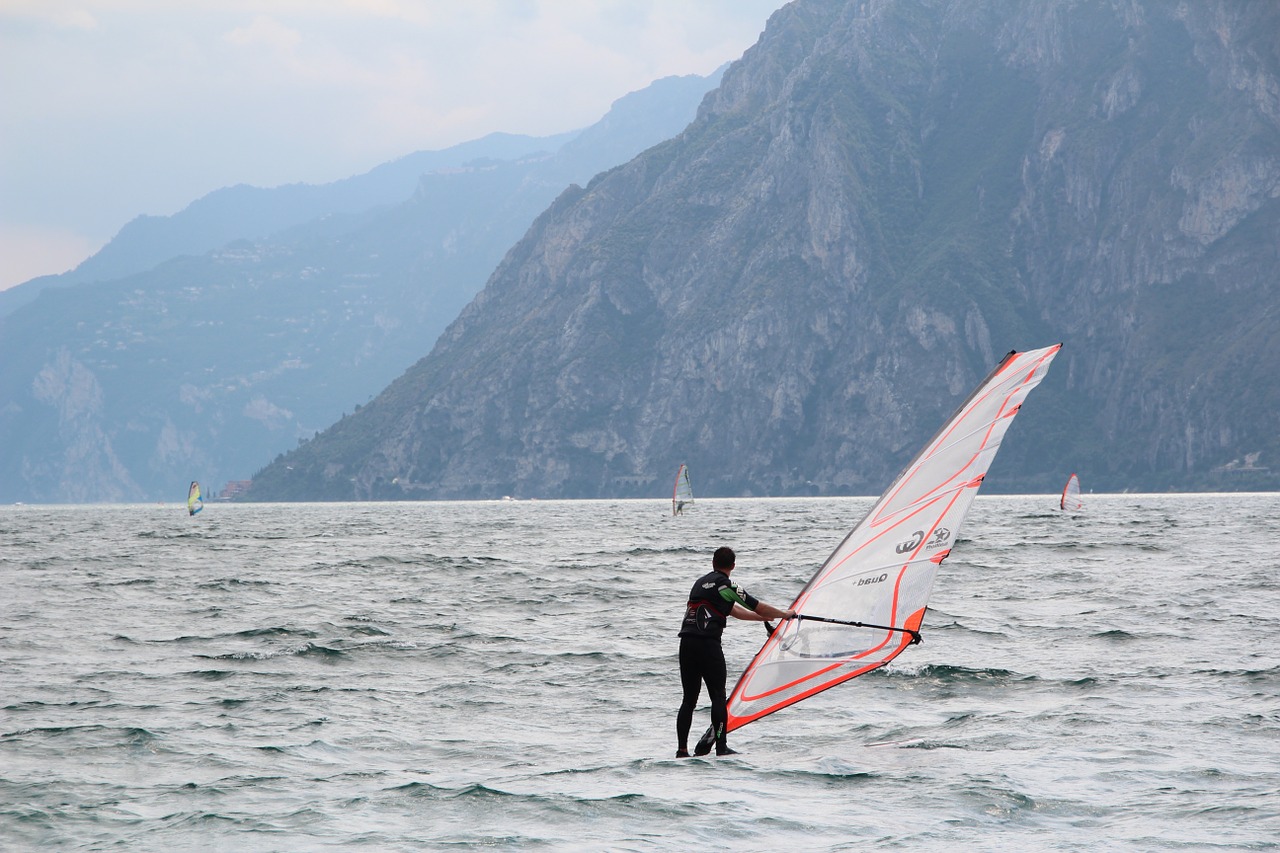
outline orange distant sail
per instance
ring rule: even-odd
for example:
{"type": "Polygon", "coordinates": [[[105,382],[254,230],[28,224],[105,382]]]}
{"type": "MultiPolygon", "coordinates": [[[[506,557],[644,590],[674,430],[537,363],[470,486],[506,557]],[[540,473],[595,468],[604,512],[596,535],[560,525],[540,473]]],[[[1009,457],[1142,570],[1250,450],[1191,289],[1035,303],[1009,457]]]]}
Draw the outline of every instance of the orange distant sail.
{"type": "Polygon", "coordinates": [[[1072,473],[1068,479],[1063,491],[1060,503],[1060,508],[1065,511],[1076,512],[1082,510],[1083,504],[1081,499],[1080,484],[1077,474],[1072,473]]]}

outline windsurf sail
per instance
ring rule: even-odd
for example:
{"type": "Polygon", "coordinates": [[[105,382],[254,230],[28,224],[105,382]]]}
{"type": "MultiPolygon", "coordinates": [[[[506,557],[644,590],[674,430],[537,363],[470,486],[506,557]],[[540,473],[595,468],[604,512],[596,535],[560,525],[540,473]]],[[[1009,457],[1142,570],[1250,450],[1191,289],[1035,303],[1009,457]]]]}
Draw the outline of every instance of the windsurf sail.
{"type": "Polygon", "coordinates": [[[730,731],[889,663],[910,645],[918,641],[937,571],[959,537],[961,525],[1011,422],[1030,391],[1041,381],[1062,344],[1045,348],[1008,354],[895,480],[804,587],[791,606],[798,618],[779,623],[746,669],[728,699],[727,727],[730,731]]]}
{"type": "Polygon", "coordinates": [[[190,516],[198,513],[203,507],[203,503],[201,495],[201,490],[198,481],[192,481],[189,490],[187,501],[187,506],[190,516]]]}
{"type": "Polygon", "coordinates": [[[682,463],[679,467],[674,482],[672,504],[673,515],[679,515],[687,508],[693,504],[693,494],[687,465],[682,463]]]}
{"type": "Polygon", "coordinates": [[[1080,485],[1078,475],[1073,472],[1068,479],[1063,491],[1060,503],[1060,508],[1065,511],[1077,512],[1081,510],[1083,506],[1080,494],[1080,485]]]}

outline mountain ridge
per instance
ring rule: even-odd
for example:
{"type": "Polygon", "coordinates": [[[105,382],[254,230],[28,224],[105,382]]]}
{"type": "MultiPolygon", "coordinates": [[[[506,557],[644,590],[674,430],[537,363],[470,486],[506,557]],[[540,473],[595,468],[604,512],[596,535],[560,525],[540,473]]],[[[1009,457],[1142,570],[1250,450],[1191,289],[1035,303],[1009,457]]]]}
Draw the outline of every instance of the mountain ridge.
{"type": "Polygon", "coordinates": [[[48,288],[0,322],[0,500],[92,502],[160,499],[198,478],[214,493],[230,480],[247,480],[254,470],[368,401],[428,349],[531,221],[566,184],[582,181],[680,130],[695,115],[698,102],[719,78],[715,75],[666,78],[619,99],[598,125],[576,131],[557,152],[525,151],[515,159],[473,158],[417,177],[398,203],[353,210],[320,209],[318,218],[289,224],[265,238],[241,237],[200,255],[180,254],[144,271],[114,280],[48,288]]]}
{"type": "Polygon", "coordinates": [[[862,0],[837,4],[797,0],[775,13],[759,42],[730,67],[685,132],[559,198],[534,224],[428,355],[363,409],[254,476],[253,499],[425,499],[498,497],[633,497],[656,494],[680,461],[690,462],[701,495],[876,494],[1005,351],[1065,342],[1054,368],[1008,438],[988,490],[1055,490],[1072,470],[1097,489],[1277,488],[1279,386],[1267,364],[1280,344],[1269,269],[1280,241],[1280,156],[1274,102],[1280,63],[1263,33],[1280,31],[1277,8],[1225,0],[1178,8],[1150,1],[1015,6],[983,0],[862,0]]]}

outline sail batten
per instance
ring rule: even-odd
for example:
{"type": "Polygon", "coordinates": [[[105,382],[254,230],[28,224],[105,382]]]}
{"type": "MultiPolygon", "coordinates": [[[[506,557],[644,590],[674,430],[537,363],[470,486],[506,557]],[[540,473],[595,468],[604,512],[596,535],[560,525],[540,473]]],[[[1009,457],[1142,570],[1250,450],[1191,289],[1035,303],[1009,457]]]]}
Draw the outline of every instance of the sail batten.
{"type": "Polygon", "coordinates": [[[1007,430],[1028,394],[1042,379],[1061,344],[1037,350],[1007,355],[906,467],[804,586],[791,606],[799,614],[820,618],[788,620],[773,631],[742,675],[728,699],[729,731],[885,665],[917,640],[939,568],[951,552],[961,526],[1007,430]]]}

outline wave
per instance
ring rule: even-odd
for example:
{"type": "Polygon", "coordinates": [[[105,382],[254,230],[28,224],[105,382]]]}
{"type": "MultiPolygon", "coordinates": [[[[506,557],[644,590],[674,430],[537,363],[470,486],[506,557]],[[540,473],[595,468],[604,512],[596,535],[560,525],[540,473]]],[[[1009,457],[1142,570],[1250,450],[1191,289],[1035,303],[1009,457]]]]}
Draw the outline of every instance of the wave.
{"type": "Polygon", "coordinates": [[[961,800],[968,801],[975,813],[980,814],[986,819],[1009,819],[1020,813],[1034,813],[1043,807],[1033,797],[1017,789],[1010,779],[976,776],[966,780],[965,788],[960,793],[961,800]]]}
{"type": "Polygon", "coordinates": [[[349,560],[340,565],[367,568],[372,568],[382,566],[416,566],[431,562],[430,558],[425,558],[410,554],[400,556],[389,554],[381,554],[363,558],[359,560],[349,560]]]}
{"type": "Polygon", "coordinates": [[[345,626],[345,630],[352,636],[378,636],[380,637],[391,636],[390,632],[384,630],[373,625],[356,625],[352,626],[345,626]]]}
{"type": "Polygon", "coordinates": [[[33,736],[41,738],[53,739],[68,736],[74,738],[87,737],[101,745],[116,745],[143,746],[159,739],[158,735],[145,728],[133,726],[111,726],[99,724],[85,724],[65,726],[39,726],[16,730],[0,734],[0,740],[16,740],[33,736]]]}
{"type": "Polygon", "coordinates": [[[136,586],[152,586],[156,584],[156,579],[152,578],[131,578],[126,580],[114,581],[101,581],[97,580],[89,582],[87,586],[95,589],[136,586]]]}
{"type": "MultiPolygon", "coordinates": [[[[970,748],[965,745],[922,737],[916,737],[893,741],[885,741],[862,744],[868,748],[892,748],[896,749],[929,751],[949,749],[964,750],[970,748]]],[[[968,719],[968,716],[961,718],[953,718],[948,720],[948,726],[961,723],[968,719]]]]}
{"type": "Polygon", "coordinates": [[[193,643],[266,638],[287,638],[294,637],[304,639],[313,639],[319,636],[318,632],[311,629],[299,628],[288,628],[281,626],[255,628],[220,634],[210,635],[183,635],[170,639],[146,641],[154,644],[177,643],[193,643]]]}
{"type": "Polygon", "coordinates": [[[239,673],[229,670],[198,670],[181,673],[187,677],[209,681],[221,681],[235,676],[239,673]]]}
{"type": "Polygon", "coordinates": [[[274,627],[247,629],[232,633],[224,636],[232,638],[240,638],[249,639],[263,637],[290,637],[294,636],[306,638],[313,638],[319,635],[312,629],[290,628],[279,626],[274,627]]]}
{"type": "Polygon", "coordinates": [[[414,796],[424,796],[434,798],[452,798],[496,799],[524,796],[492,788],[482,783],[472,783],[456,788],[415,781],[401,785],[393,786],[388,790],[404,792],[414,796]]]}
{"type": "Polygon", "coordinates": [[[277,754],[302,757],[329,756],[336,754],[345,754],[348,750],[342,747],[324,740],[315,739],[306,743],[292,744],[283,746],[272,744],[259,745],[252,748],[256,751],[277,754]]]}
{"type": "Polygon", "coordinates": [[[892,666],[874,671],[864,677],[931,681],[941,684],[1028,683],[1042,681],[1038,676],[1022,674],[1000,668],[977,668],[940,664],[925,664],[917,668],[892,666]]]}
{"type": "Polygon", "coordinates": [[[814,782],[825,784],[836,782],[843,784],[874,784],[886,778],[882,773],[867,770],[837,759],[823,758],[817,761],[815,768],[789,768],[769,774],[773,777],[803,784],[814,782]]]}
{"type": "Polygon", "coordinates": [[[147,540],[153,539],[158,540],[173,540],[196,539],[202,539],[206,538],[202,531],[191,531],[176,533],[165,531],[140,531],[134,536],[137,538],[147,540]]]}
{"type": "Polygon", "coordinates": [[[1280,682],[1280,667],[1273,667],[1264,669],[1201,669],[1192,671],[1196,675],[1205,675],[1220,678],[1234,678],[1243,680],[1247,683],[1264,684],[1274,684],[1280,682]]]}
{"type": "Polygon", "coordinates": [[[953,619],[953,621],[943,624],[926,625],[921,629],[922,637],[933,631],[942,632],[958,632],[980,636],[997,637],[1005,637],[1009,635],[1004,631],[978,628],[964,624],[957,619],[953,619]]]}
{"type": "MultiPolygon", "coordinates": [[[[632,557],[647,556],[683,556],[688,555],[705,556],[704,549],[687,546],[674,546],[669,548],[647,547],[634,547],[622,553],[626,556],[632,557]]],[[[590,567],[598,568],[597,564],[590,567]]]]}
{"type": "Polygon", "coordinates": [[[106,707],[105,700],[81,701],[72,701],[63,703],[53,702],[46,702],[38,700],[29,700],[16,702],[0,707],[0,710],[8,712],[31,712],[46,713],[52,710],[65,709],[82,709],[106,707]]]}
{"type": "Polygon", "coordinates": [[[328,661],[335,660],[346,657],[348,653],[344,650],[313,643],[308,643],[303,646],[278,650],[254,651],[243,651],[214,655],[199,654],[194,656],[200,659],[215,660],[267,660],[284,657],[317,658],[328,661]]]}
{"type": "Polygon", "coordinates": [[[196,589],[209,589],[225,591],[230,591],[244,587],[262,587],[275,586],[275,582],[262,580],[244,580],[237,578],[229,577],[196,584],[196,589]]]}
{"type": "MultiPolygon", "coordinates": [[[[484,804],[497,804],[507,808],[522,803],[537,806],[540,811],[549,807],[558,812],[568,812],[585,808],[590,809],[600,804],[631,804],[640,803],[650,799],[647,795],[631,792],[595,797],[549,792],[526,793],[503,790],[492,783],[472,782],[456,786],[438,785],[425,782],[414,781],[386,789],[405,795],[441,801],[452,801],[481,808],[484,804]]],[[[547,777],[553,774],[539,774],[539,778],[547,777]]]]}

